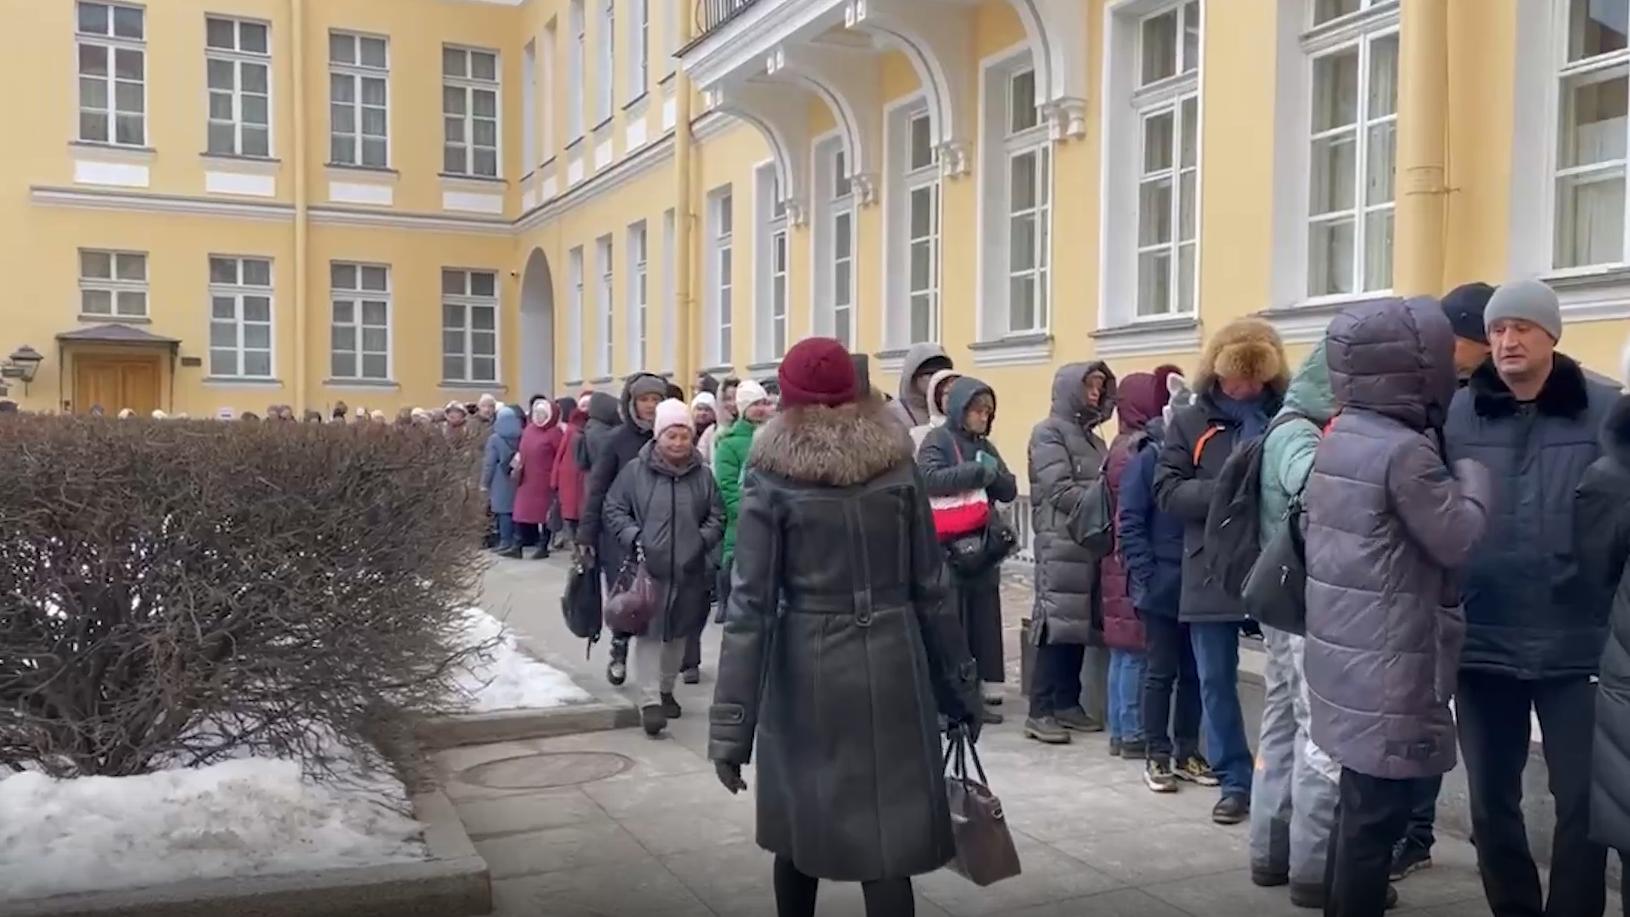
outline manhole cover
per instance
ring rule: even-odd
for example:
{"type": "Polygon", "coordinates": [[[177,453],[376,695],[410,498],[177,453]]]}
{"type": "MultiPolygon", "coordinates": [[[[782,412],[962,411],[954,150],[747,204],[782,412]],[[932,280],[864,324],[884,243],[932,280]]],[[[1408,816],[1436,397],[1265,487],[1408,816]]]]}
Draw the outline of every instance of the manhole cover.
{"type": "Polygon", "coordinates": [[[562,752],[529,755],[501,759],[467,769],[459,777],[464,782],[494,789],[534,789],[572,786],[610,778],[626,771],[634,764],[632,760],[620,754],[599,752],[562,752]]]}

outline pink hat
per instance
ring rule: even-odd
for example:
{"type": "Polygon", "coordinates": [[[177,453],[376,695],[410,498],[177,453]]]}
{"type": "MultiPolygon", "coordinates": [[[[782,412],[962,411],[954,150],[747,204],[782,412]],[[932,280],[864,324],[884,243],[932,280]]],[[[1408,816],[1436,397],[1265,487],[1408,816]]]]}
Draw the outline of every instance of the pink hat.
{"type": "Polygon", "coordinates": [[[683,426],[690,430],[694,433],[695,428],[688,405],[678,399],[667,399],[657,406],[653,427],[653,437],[660,437],[667,428],[673,426],[683,426]]]}

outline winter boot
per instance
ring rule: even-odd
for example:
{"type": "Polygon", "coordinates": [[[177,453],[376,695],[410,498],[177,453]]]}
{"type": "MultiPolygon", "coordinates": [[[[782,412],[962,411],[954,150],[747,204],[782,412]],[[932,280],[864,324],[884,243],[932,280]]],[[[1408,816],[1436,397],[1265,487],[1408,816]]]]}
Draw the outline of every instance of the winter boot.
{"type": "Polygon", "coordinates": [[[661,709],[666,719],[671,720],[681,718],[683,710],[672,693],[661,693],[660,697],[661,703],[661,709]]]}
{"type": "Polygon", "coordinates": [[[645,704],[640,709],[640,719],[642,727],[648,736],[655,737],[661,734],[668,724],[662,704],[645,704]]]}
{"type": "Polygon", "coordinates": [[[611,642],[610,651],[610,659],[607,669],[607,678],[609,683],[614,686],[620,686],[625,683],[627,675],[627,659],[629,643],[629,638],[625,636],[614,635],[611,642]]]}
{"type": "Polygon", "coordinates": [[[1069,744],[1071,740],[1070,735],[1055,717],[1051,716],[1028,718],[1024,725],[1024,733],[1027,737],[1046,744],[1069,744]]]}

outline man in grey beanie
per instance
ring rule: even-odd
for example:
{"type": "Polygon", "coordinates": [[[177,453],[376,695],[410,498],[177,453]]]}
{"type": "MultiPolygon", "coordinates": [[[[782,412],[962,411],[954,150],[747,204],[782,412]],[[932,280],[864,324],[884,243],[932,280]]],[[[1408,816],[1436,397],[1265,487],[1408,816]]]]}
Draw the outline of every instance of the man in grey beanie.
{"type": "Polygon", "coordinates": [[[1564,329],[1557,295],[1543,282],[1522,279],[1498,287],[1483,314],[1492,354],[1450,404],[1445,430],[1450,463],[1470,458],[1487,467],[1496,486],[1488,531],[1463,572],[1463,601],[1467,627],[1455,695],[1458,732],[1466,768],[1479,867],[1490,908],[1495,915],[1562,914],[1599,915],[1604,911],[1606,849],[1590,840],[1590,769],[1597,672],[1609,609],[1601,591],[1582,581],[1573,543],[1574,493],[1584,473],[1601,453],[1598,434],[1617,394],[1617,385],[1588,373],[1575,360],[1555,350],[1564,329]],[[1531,711],[1538,714],[1556,812],[1548,907],[1529,848],[1520,802],[1529,745],[1531,711]]]}

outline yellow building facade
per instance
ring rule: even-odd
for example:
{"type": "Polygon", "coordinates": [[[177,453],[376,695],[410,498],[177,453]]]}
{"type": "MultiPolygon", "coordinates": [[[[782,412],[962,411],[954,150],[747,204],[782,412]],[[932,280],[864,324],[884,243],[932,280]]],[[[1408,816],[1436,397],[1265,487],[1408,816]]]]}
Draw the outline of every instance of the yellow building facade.
{"type": "Polygon", "coordinates": [[[1630,0],[154,0],[14,0],[0,7],[0,70],[18,87],[0,201],[1,355],[26,344],[44,355],[33,380],[0,379],[26,410],[159,409],[204,417],[279,403],[329,412],[339,403],[385,409],[604,386],[640,367],[671,373],[687,387],[698,371],[768,377],[789,344],[812,333],[839,336],[873,357],[874,383],[888,389],[909,344],[934,339],[999,392],[998,442],[1017,466],[1058,364],[1102,357],[1120,373],[1194,360],[1207,331],[1248,313],[1267,316],[1299,353],[1344,304],[1376,296],[1443,292],[1462,282],[1538,275],[1556,284],[1568,324],[1561,348],[1611,374],[1630,319],[1630,252],[1625,249],[1630,0]]]}

